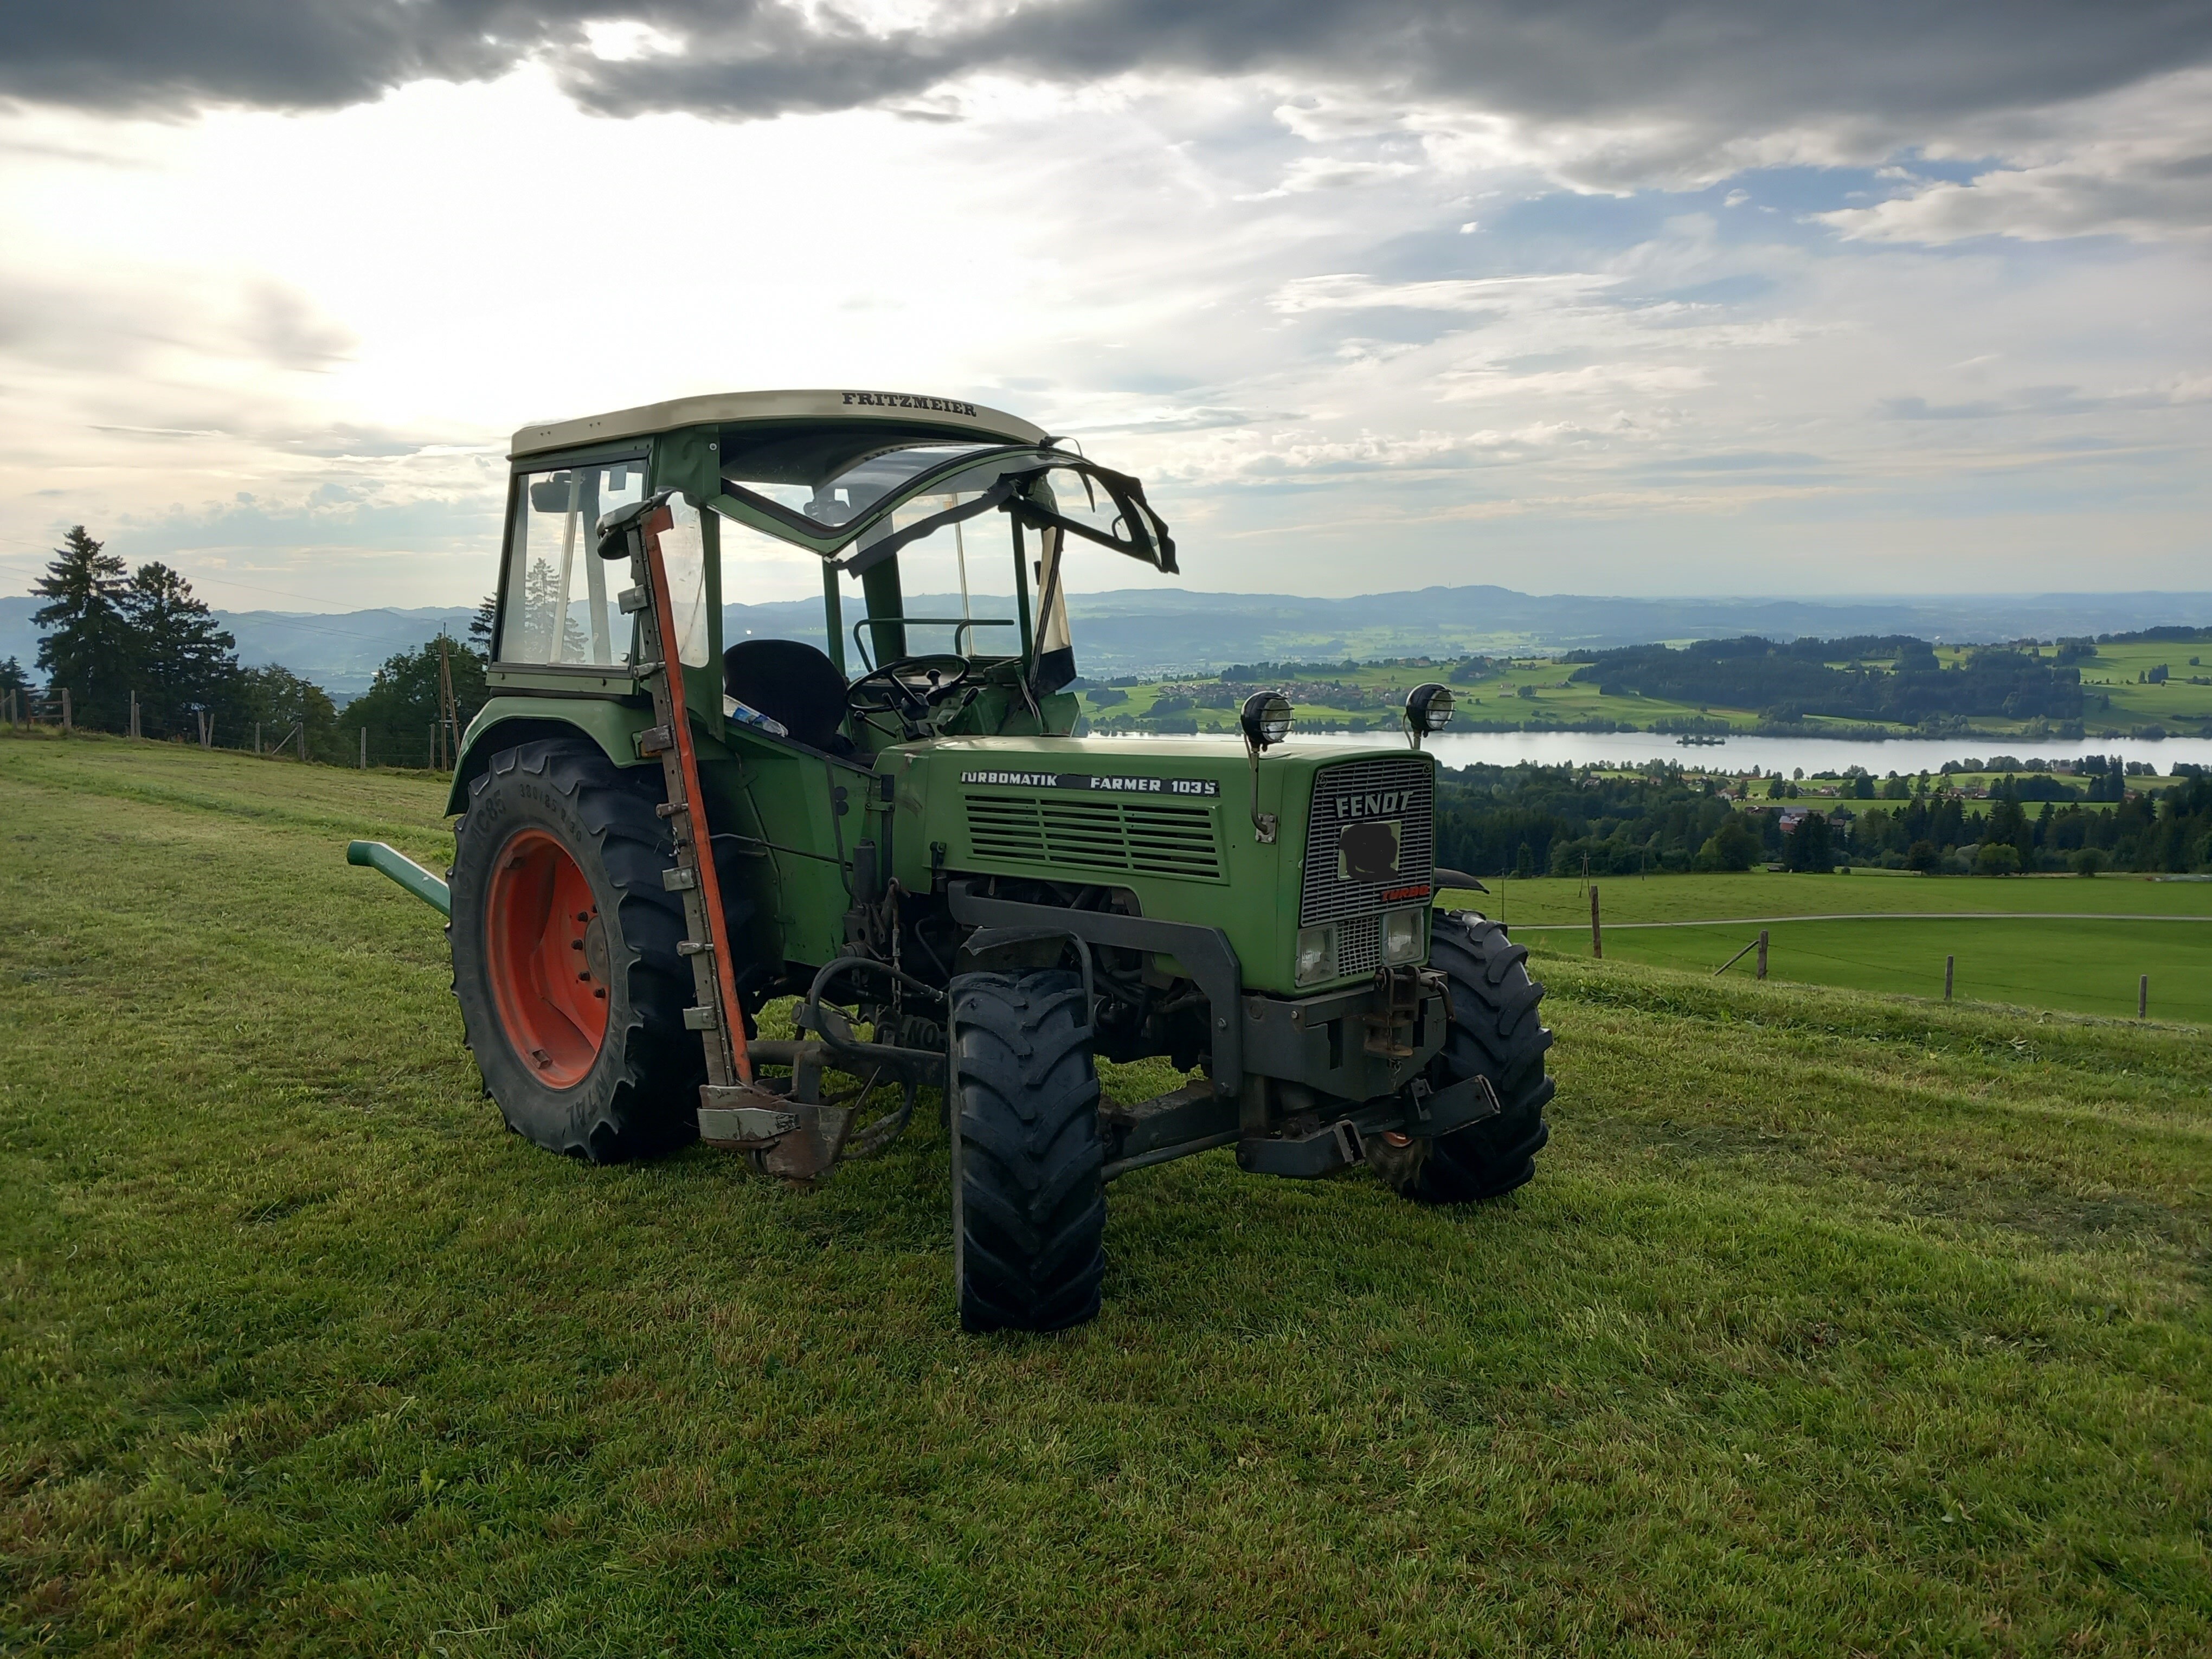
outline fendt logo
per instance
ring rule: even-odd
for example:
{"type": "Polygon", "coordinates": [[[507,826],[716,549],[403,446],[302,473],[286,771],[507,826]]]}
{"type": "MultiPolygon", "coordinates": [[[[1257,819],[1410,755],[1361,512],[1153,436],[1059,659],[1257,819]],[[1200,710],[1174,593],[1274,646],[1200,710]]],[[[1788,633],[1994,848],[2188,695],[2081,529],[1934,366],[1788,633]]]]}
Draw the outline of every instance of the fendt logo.
{"type": "Polygon", "coordinates": [[[1407,789],[1371,793],[1362,795],[1338,795],[1334,799],[1336,817],[1340,822],[1398,814],[1407,810],[1411,804],[1413,792],[1407,789]]]}

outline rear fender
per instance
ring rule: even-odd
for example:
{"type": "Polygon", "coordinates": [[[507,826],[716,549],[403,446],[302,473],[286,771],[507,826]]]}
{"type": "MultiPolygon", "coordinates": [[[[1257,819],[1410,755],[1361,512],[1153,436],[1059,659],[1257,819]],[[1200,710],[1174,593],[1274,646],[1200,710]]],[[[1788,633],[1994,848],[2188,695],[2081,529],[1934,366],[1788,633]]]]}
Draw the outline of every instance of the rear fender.
{"type": "Polygon", "coordinates": [[[469,726],[445,811],[450,816],[465,811],[472,781],[487,770],[491,755],[532,740],[581,737],[595,743],[616,767],[659,764],[638,756],[634,736],[652,725],[650,706],[634,708],[613,700],[586,697],[507,696],[491,699],[469,726]]]}

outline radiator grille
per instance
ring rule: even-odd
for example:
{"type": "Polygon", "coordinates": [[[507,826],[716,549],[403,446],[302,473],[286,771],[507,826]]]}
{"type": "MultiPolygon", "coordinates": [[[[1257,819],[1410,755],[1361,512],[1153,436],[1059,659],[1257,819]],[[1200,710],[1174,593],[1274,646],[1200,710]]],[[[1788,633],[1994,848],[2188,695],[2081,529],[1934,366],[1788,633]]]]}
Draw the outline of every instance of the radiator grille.
{"type": "Polygon", "coordinates": [[[1379,963],[1380,915],[1384,908],[1419,902],[1429,894],[1433,858],[1434,810],[1433,770],[1425,759],[1403,755],[1330,766],[1316,775],[1304,867],[1299,924],[1338,923],[1338,970],[1346,975],[1372,972],[1379,963]],[[1355,825],[1376,825],[1374,835],[1347,848],[1343,831],[1355,825]],[[1387,857],[1388,842],[1377,837],[1395,837],[1395,858],[1387,857]]]}
{"type": "Polygon", "coordinates": [[[1218,880],[1221,875],[1221,856],[1213,811],[1201,805],[1091,799],[970,794],[964,798],[972,851],[981,860],[1019,862],[1074,870],[1218,880]]]}

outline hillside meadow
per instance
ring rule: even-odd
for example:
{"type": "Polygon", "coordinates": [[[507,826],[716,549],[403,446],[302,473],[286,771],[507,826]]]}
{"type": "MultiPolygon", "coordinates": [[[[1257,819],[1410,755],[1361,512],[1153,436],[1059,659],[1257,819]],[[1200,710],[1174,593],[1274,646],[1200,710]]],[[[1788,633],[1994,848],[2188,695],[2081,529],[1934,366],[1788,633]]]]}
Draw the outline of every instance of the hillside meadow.
{"type": "Polygon", "coordinates": [[[1546,956],[1559,1092],[1534,1182],[1475,1211],[1416,1210],[1358,1174],[1310,1184],[1243,1176],[1225,1152],[1133,1175],[1112,1188],[1107,1310],[1097,1325],[1055,1338],[964,1338],[951,1316],[945,1141],[931,1109],[890,1155],[796,1191],[699,1148],[659,1164],[599,1169],[546,1156],[502,1131],[460,1046],[435,915],[342,855],[355,834],[443,863],[442,782],[100,740],[0,739],[0,1650],[62,1655],[1335,1653],[2171,1655],[2212,1649],[2212,1062],[2204,1028],[1941,1002],[1546,956]]]}
{"type": "MultiPolygon", "coordinates": [[[[1302,729],[1397,729],[1396,708],[1407,690],[1426,678],[1452,680],[1459,730],[1559,729],[1592,720],[1611,721],[1622,729],[1752,732],[1762,726],[1762,710],[1717,697],[1686,698],[1601,689],[1595,682],[1573,678],[1583,662],[1547,653],[1488,657],[1472,673],[1451,659],[1279,665],[1261,678],[1237,680],[1218,707],[1185,708],[1176,689],[1207,685],[1216,675],[1126,677],[1080,691],[1085,714],[1095,722],[1127,723],[1158,714],[1193,720],[1202,732],[1234,732],[1237,698],[1250,690],[1284,684],[1292,688],[1293,714],[1302,729]],[[1179,698],[1163,711],[1158,707],[1164,695],[1179,698]]],[[[2212,728],[2212,670],[2202,665],[2212,645],[2106,643],[2077,665],[2085,693],[2081,738],[2052,738],[2043,722],[1985,713],[1972,718],[1974,750],[2010,745],[2017,753],[2068,757],[2099,751],[2109,738],[2154,726],[2176,732],[2212,728]],[[2148,672],[2163,665],[2167,678],[2150,683],[2148,672]]],[[[1809,735],[1830,729],[1839,735],[1879,727],[1898,736],[1912,735],[1911,726],[1814,713],[1804,715],[1801,729],[1809,735]]],[[[1957,670],[1972,659],[1971,649],[1942,646],[1935,653],[1943,668],[1957,670]]]]}

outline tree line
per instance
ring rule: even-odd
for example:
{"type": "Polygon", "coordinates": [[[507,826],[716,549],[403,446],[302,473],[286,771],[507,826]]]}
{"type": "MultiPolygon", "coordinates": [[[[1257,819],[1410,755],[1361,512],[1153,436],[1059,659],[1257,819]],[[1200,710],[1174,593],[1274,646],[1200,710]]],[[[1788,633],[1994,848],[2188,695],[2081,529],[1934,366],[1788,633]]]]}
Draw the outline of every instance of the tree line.
{"type": "Polygon", "coordinates": [[[1795,805],[1782,788],[1766,800],[1738,800],[1718,781],[1663,768],[1628,777],[1585,772],[1571,767],[1474,765],[1442,773],[1437,816],[1437,861],[1480,875],[1632,875],[1645,872],[1741,871],[1765,862],[1816,872],[1846,864],[1942,872],[1998,875],[2037,871],[2212,871],[2212,775],[2178,776],[2167,788],[2125,789],[2118,762],[2090,775],[2088,793],[2059,803],[2028,780],[2000,780],[1985,801],[1974,801],[1940,783],[1891,792],[1882,804],[1851,813],[1832,812],[1826,802],[1795,805]]]}
{"type": "Polygon", "coordinates": [[[1573,681],[1596,684],[1604,696],[1633,695],[1696,705],[1756,709],[1764,720],[1788,724],[1812,715],[1905,724],[1978,717],[2078,721],[2085,708],[2077,660],[2095,648],[2045,658],[2038,647],[1984,647],[1973,649],[1954,666],[1943,666],[1930,643],[1908,636],[1871,636],[1780,642],[1749,635],[1736,640],[1698,641],[1678,649],[1659,645],[1574,653],[1573,681]]]}
{"type": "Polygon", "coordinates": [[[422,767],[432,763],[432,727],[441,715],[441,671],[449,674],[462,728],[485,702],[492,601],[483,602],[464,641],[436,640],[386,659],[367,692],[340,710],[323,688],[278,664],[245,667],[238,659],[235,641],[180,574],[157,560],[132,569],[80,525],[70,529],[33,591],[46,601],[32,617],[42,633],[35,665],[46,682],[40,689],[15,658],[0,661],[0,690],[43,697],[49,717],[58,718],[63,690],[69,691],[70,720],[85,729],[128,733],[135,702],[139,735],[232,749],[261,748],[337,765],[358,762],[365,732],[370,764],[422,767]]]}

